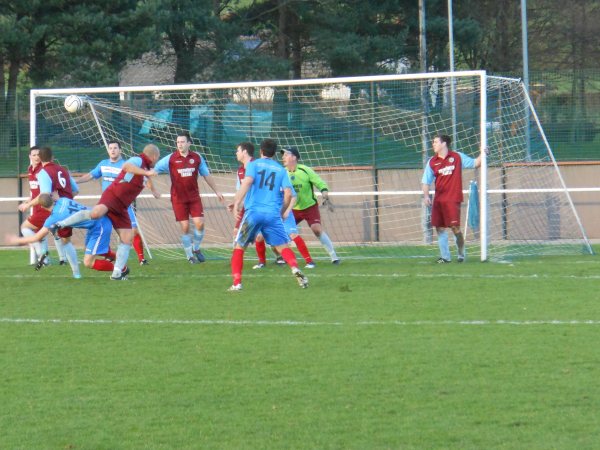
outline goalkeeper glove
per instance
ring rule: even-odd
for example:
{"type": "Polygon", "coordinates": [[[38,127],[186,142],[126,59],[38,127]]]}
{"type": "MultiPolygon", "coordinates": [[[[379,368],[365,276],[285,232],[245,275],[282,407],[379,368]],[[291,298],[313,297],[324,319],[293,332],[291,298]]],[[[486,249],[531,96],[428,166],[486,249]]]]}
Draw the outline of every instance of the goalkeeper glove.
{"type": "Polygon", "coordinates": [[[324,200],[323,198],[322,205],[323,207],[327,207],[328,211],[333,212],[334,212],[334,207],[330,199],[329,198],[325,198],[324,200]]]}

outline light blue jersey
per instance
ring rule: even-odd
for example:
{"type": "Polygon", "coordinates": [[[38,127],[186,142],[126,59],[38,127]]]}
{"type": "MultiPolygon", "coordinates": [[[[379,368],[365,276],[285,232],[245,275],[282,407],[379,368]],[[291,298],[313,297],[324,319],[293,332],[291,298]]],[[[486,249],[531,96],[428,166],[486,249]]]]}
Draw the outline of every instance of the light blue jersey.
{"type": "Polygon", "coordinates": [[[284,197],[283,193],[285,188],[293,189],[285,168],[273,159],[262,158],[249,162],[246,166],[245,177],[252,177],[253,181],[246,195],[244,205],[245,212],[240,225],[235,241],[244,248],[255,239],[257,234],[261,233],[268,244],[274,246],[284,245],[289,242],[289,236],[285,229],[281,214],[284,197]]]}
{"type": "Polygon", "coordinates": [[[246,167],[246,177],[253,177],[253,182],[245,198],[244,207],[246,211],[258,211],[267,213],[271,213],[280,217],[283,200],[283,190],[287,188],[293,189],[286,170],[280,163],[268,158],[262,158],[248,163],[246,167]]]}
{"type": "MultiPolygon", "coordinates": [[[[93,220],[91,219],[80,222],[71,226],[74,228],[87,229],[85,240],[85,253],[94,255],[108,253],[110,242],[110,237],[112,230],[112,224],[106,215],[99,219],[93,220]]],[[[55,203],[50,216],[45,220],[44,227],[49,228],[57,222],[65,219],[78,211],[91,209],[86,206],[79,203],[74,200],[63,197],[60,197],[55,203]]]]}
{"type": "Polygon", "coordinates": [[[125,162],[122,158],[117,161],[111,161],[110,159],[106,159],[98,163],[98,164],[90,173],[95,180],[101,178],[102,186],[102,193],[110,185],[119,174],[125,162]]]}
{"type": "MultiPolygon", "coordinates": [[[[101,178],[102,187],[101,188],[103,193],[119,174],[125,162],[121,157],[119,160],[114,162],[109,159],[106,159],[98,163],[98,164],[90,173],[95,180],[101,178]]],[[[133,228],[137,228],[137,220],[132,206],[129,206],[128,211],[133,228]]],[[[141,166],[141,157],[139,161],[141,166]]]]}

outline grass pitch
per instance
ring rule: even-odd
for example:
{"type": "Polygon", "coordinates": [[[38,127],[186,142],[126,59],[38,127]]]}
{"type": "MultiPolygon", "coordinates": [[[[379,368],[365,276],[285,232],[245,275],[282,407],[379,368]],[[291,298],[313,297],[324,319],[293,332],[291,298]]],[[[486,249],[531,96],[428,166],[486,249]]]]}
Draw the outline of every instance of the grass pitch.
{"type": "Polygon", "coordinates": [[[111,282],[105,274],[83,269],[84,279],[72,280],[69,267],[52,266],[34,273],[25,251],[1,251],[0,258],[1,301],[0,306],[1,371],[0,398],[0,449],[120,449],[301,448],[504,449],[597,448],[599,437],[600,352],[597,347],[600,330],[600,260],[592,256],[530,259],[508,264],[476,263],[436,265],[430,259],[345,261],[338,268],[323,261],[309,273],[310,289],[301,290],[287,269],[270,265],[263,271],[253,271],[247,262],[242,292],[225,292],[231,283],[228,261],[211,261],[193,266],[184,261],[153,260],[150,266],[134,267],[129,282],[111,282]]]}

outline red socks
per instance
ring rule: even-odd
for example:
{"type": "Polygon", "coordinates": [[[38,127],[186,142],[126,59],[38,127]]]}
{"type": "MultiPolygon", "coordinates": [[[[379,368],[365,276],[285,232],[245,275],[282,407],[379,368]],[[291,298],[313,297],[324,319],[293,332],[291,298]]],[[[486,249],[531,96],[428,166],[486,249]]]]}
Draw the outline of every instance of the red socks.
{"type": "Polygon", "coordinates": [[[114,266],[113,262],[106,260],[95,259],[92,269],[100,271],[109,271],[113,272],[114,266]]]}
{"type": "Polygon", "coordinates": [[[143,242],[140,235],[136,234],[133,239],[133,241],[132,245],[138,257],[138,260],[141,261],[144,259],[143,244],[143,242]]]}
{"type": "Polygon", "coordinates": [[[242,249],[235,248],[232,255],[231,262],[231,269],[233,280],[233,285],[240,284],[242,279],[243,263],[244,250],[242,249]]]}
{"type": "Polygon", "coordinates": [[[259,263],[266,264],[266,244],[264,240],[258,241],[259,240],[255,241],[256,252],[258,257],[259,263]]]}
{"type": "Polygon", "coordinates": [[[297,268],[298,266],[296,258],[294,253],[291,249],[286,247],[282,250],[281,255],[284,260],[288,265],[289,267],[293,268],[297,268]]]}
{"type": "Polygon", "coordinates": [[[311,263],[312,261],[309,251],[302,237],[298,235],[293,240],[298,250],[306,262],[307,263],[311,263]]]}

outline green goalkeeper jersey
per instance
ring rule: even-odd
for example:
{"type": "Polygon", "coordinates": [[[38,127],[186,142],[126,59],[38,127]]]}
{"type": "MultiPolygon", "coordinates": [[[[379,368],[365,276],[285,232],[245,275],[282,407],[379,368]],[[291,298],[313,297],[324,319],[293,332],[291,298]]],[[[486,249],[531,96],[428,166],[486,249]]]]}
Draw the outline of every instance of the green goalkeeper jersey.
{"type": "Polygon", "coordinates": [[[297,199],[293,210],[304,210],[316,204],[317,200],[313,190],[313,186],[317,188],[320,192],[328,191],[328,185],[310,168],[302,164],[297,164],[295,171],[288,171],[289,178],[297,194],[297,199]]]}

